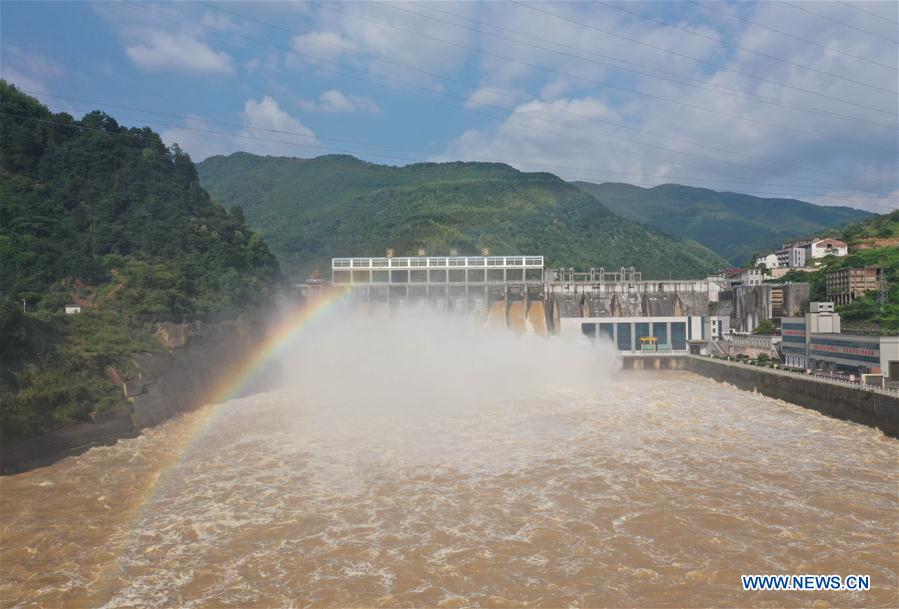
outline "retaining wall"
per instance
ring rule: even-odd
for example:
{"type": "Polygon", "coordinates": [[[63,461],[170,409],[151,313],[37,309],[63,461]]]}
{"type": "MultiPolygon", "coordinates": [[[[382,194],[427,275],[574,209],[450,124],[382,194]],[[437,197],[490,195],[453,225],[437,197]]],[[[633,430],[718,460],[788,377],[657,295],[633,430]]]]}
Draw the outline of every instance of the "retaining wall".
{"type": "Polygon", "coordinates": [[[888,436],[899,437],[899,397],[846,384],[839,384],[800,375],[781,372],[711,359],[706,357],[684,356],[686,369],[721,382],[726,382],[744,390],[755,390],[764,395],[816,410],[826,415],[863,424],[881,429],[888,436]]]}

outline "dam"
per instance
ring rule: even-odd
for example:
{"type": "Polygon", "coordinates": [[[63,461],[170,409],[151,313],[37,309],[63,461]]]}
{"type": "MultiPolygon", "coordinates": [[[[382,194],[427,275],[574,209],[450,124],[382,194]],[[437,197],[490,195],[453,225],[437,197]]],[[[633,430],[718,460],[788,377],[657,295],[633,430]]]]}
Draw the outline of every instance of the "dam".
{"type": "Polygon", "coordinates": [[[709,280],[645,281],[634,268],[607,272],[603,267],[582,273],[569,269],[545,269],[543,255],[514,256],[464,256],[360,257],[332,259],[331,282],[332,286],[351,288],[353,301],[369,314],[382,315],[406,307],[428,307],[449,312],[471,314],[490,323],[500,323],[518,333],[530,332],[542,335],[577,333],[596,337],[604,334],[623,351],[637,352],[642,348],[641,339],[656,335],[667,351],[686,352],[688,340],[704,339],[703,317],[707,315],[709,300],[717,298],[718,284],[709,280]]]}

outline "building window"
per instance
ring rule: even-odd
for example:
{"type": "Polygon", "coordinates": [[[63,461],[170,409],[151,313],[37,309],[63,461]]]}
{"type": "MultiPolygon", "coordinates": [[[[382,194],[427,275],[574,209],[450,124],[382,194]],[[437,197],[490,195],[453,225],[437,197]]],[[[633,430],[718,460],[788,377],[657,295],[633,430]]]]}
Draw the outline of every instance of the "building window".
{"type": "Polygon", "coordinates": [[[652,323],[652,335],[656,337],[659,345],[668,345],[667,324],[665,323],[652,323]]]}
{"type": "Polygon", "coordinates": [[[686,350],[686,322],[673,322],[671,325],[671,342],[673,350],[686,350]]]}
{"type": "Polygon", "coordinates": [[[635,344],[639,344],[640,339],[646,337],[650,336],[650,324],[646,322],[639,322],[635,324],[635,344]]]}
{"type": "Polygon", "coordinates": [[[596,324],[592,323],[582,323],[581,328],[582,334],[591,338],[596,338],[596,324]]]}
{"type": "Polygon", "coordinates": [[[632,351],[631,335],[632,335],[630,323],[617,323],[617,346],[619,351],[632,351]]]}
{"type": "Polygon", "coordinates": [[[610,323],[600,323],[600,334],[611,342],[614,342],[614,324],[610,323]]]}

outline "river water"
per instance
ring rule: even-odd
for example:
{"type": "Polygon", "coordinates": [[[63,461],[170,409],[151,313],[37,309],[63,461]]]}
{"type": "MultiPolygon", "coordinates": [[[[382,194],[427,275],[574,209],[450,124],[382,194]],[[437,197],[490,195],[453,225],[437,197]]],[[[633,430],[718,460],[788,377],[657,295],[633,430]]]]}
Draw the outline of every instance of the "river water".
{"type": "MultiPolygon", "coordinates": [[[[306,383],[193,411],[132,438],[0,481],[0,599],[3,607],[346,607],[350,606],[609,607],[883,607],[897,605],[899,443],[870,428],[841,421],[688,373],[668,371],[603,374],[592,384],[524,381],[500,376],[495,391],[475,382],[480,398],[466,402],[451,389],[465,382],[430,378],[433,393],[403,377],[368,387],[369,395],[345,392],[334,378],[314,393],[306,383]],[[740,574],[870,574],[870,592],[743,592],[740,574]],[[411,398],[392,408],[370,408],[384,398],[378,390],[407,390],[411,398]]],[[[336,365],[320,350],[321,366],[336,365]]]]}

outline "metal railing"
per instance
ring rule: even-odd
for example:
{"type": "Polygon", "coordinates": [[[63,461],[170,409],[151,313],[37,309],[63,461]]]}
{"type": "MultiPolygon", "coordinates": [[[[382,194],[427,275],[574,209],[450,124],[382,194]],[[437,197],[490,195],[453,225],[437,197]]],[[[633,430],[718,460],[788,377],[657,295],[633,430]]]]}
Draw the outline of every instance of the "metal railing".
{"type": "Polygon", "coordinates": [[[822,375],[781,368],[774,368],[750,364],[709,356],[688,354],[687,357],[703,360],[711,360],[724,365],[759,370],[771,374],[792,377],[799,377],[818,382],[841,386],[847,386],[866,391],[871,391],[892,397],[899,397],[899,388],[895,389],[890,387],[883,388],[864,384],[859,382],[822,375]]]}
{"type": "Polygon", "coordinates": [[[332,269],[337,270],[371,268],[409,269],[414,268],[521,268],[544,268],[544,256],[476,256],[470,257],[453,256],[449,257],[414,257],[374,258],[369,257],[355,258],[332,258],[332,269]]]}

